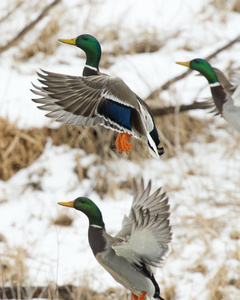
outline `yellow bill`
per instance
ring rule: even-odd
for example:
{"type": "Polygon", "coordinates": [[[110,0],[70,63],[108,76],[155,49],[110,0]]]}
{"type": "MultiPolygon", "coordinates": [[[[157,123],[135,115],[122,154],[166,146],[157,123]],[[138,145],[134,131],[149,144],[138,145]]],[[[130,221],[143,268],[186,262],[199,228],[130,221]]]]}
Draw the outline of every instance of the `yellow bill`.
{"type": "Polygon", "coordinates": [[[76,39],[78,38],[74,38],[72,39],[58,39],[59,42],[60,40],[60,42],[72,45],[76,45],[76,39]]]}
{"type": "Polygon", "coordinates": [[[188,62],[176,62],[176,64],[182,65],[187,67],[190,68],[190,61],[186,61],[188,62]]]}
{"type": "Polygon", "coordinates": [[[73,207],[74,203],[74,201],[69,201],[71,202],[58,202],[58,204],[64,206],[69,207],[73,207]]]}

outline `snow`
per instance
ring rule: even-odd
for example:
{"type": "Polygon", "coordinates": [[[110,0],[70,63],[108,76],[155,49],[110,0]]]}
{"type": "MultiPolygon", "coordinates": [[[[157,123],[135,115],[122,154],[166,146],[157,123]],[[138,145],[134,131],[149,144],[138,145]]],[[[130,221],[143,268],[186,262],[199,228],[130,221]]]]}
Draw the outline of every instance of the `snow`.
{"type": "MultiPolygon", "coordinates": [[[[49,140],[42,155],[29,167],[20,171],[6,182],[0,181],[0,233],[6,238],[6,242],[0,242],[1,261],[15,262],[13,258],[20,249],[25,249],[24,260],[27,270],[26,280],[29,285],[42,285],[55,282],[59,285],[71,283],[77,285],[90,284],[91,288],[103,291],[110,287],[120,287],[113,279],[95,260],[88,243],[87,237],[88,219],[76,210],[59,207],[56,202],[70,201],[79,196],[86,196],[92,199],[101,209],[108,232],[114,235],[120,228],[123,216],[129,212],[133,195],[129,190],[117,190],[101,198],[94,189],[99,175],[105,176],[108,185],[113,186],[130,178],[152,180],[152,192],[161,186],[168,195],[171,208],[171,221],[173,234],[172,251],[161,270],[157,271],[156,277],[162,291],[173,283],[176,299],[210,299],[211,283],[217,273],[224,269],[226,280],[240,280],[239,267],[240,239],[231,239],[231,233],[240,231],[240,170],[239,133],[230,127],[224,120],[201,111],[195,111],[190,114],[210,122],[208,129],[216,139],[208,143],[204,138],[196,136],[184,148],[179,147],[177,156],[165,160],[147,159],[142,158],[138,162],[130,161],[119,153],[116,160],[99,160],[98,155],[87,155],[82,149],[70,149],[67,145],[55,146],[49,140]],[[74,219],[72,226],[64,227],[54,225],[53,220],[60,214],[67,214],[74,219]],[[78,163],[87,170],[88,177],[80,182],[74,170],[78,163]],[[198,265],[206,268],[205,272],[197,270],[198,265]],[[39,185],[40,189],[34,189],[35,184],[39,185]]],[[[206,56],[239,34],[240,14],[232,11],[217,11],[209,1],[174,0],[170,1],[157,0],[139,1],[115,1],[105,0],[90,2],[65,0],[56,8],[60,15],[58,22],[60,30],[55,38],[72,38],[85,32],[99,36],[103,50],[109,50],[115,42],[125,48],[148,31],[155,32],[163,45],[157,52],[114,56],[114,63],[104,72],[120,77],[143,99],[163,83],[187,70],[174,62],[206,56]],[[104,34],[111,30],[118,32],[118,39],[111,41],[104,34]]],[[[53,55],[47,56],[40,52],[26,61],[20,60],[20,50],[28,45],[48,22],[48,18],[42,20],[35,30],[27,34],[18,45],[1,54],[0,69],[1,86],[0,93],[0,116],[16,123],[19,128],[58,126],[45,116],[30,99],[35,97],[30,90],[32,82],[37,84],[36,73],[41,68],[51,71],[75,75],[80,74],[86,60],[78,48],[59,44],[53,55]]],[[[160,95],[168,105],[185,104],[211,95],[204,78],[194,77],[193,73],[160,95]]],[[[26,3],[22,4],[16,18],[10,17],[8,28],[1,27],[0,32],[4,42],[11,40],[22,27],[37,15],[34,1],[26,14],[26,3]]],[[[237,44],[212,59],[211,63],[224,70],[232,63],[236,68],[240,66],[239,44],[237,44]]],[[[228,285],[226,299],[237,299],[239,288],[228,285]]],[[[38,9],[38,13],[49,1],[44,2],[38,9]]],[[[1,2],[1,10],[8,9],[1,2]]]]}

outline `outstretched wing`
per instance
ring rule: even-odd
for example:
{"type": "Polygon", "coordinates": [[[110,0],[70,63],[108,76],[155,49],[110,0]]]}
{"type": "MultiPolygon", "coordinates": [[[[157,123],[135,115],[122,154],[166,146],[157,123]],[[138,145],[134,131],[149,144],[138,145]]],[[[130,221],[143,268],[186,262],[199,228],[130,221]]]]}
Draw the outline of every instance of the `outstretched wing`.
{"type": "Polygon", "coordinates": [[[231,83],[227,78],[222,71],[217,68],[213,68],[214,71],[218,79],[218,80],[224,89],[231,95],[233,94],[236,89],[236,86],[232,84],[231,83]]]}
{"type": "Polygon", "coordinates": [[[100,124],[119,132],[128,132],[132,135],[131,125],[132,114],[138,115],[140,121],[139,106],[137,97],[119,77],[112,77],[105,75],[99,75],[86,77],[63,75],[42,70],[43,74],[38,72],[39,80],[44,86],[40,87],[34,85],[32,92],[41,97],[37,99],[33,99],[34,102],[42,104],[39,108],[50,112],[45,116],[57,119],[56,121],[74,125],[93,126],[100,124]]]}
{"type": "Polygon", "coordinates": [[[143,182],[142,182],[141,187],[134,199],[130,213],[128,217],[124,216],[122,228],[116,237],[122,241],[114,244],[112,246],[118,256],[124,256],[129,262],[142,266],[143,263],[154,267],[157,267],[161,265],[166,255],[170,252],[171,230],[169,219],[170,214],[168,200],[165,193],[160,194],[161,188],[159,189],[150,196],[151,185],[151,181],[144,191],[143,182]]]}

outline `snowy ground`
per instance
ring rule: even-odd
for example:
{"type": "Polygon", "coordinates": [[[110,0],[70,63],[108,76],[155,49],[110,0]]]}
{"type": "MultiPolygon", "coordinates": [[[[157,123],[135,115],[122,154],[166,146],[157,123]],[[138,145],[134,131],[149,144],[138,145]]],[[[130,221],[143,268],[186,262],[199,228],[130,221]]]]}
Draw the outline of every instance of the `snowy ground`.
{"type": "MultiPolygon", "coordinates": [[[[127,160],[125,155],[117,154],[117,160],[104,160],[100,164],[97,155],[88,155],[80,149],[71,149],[65,145],[56,147],[49,141],[42,156],[30,166],[20,171],[6,182],[0,182],[0,233],[4,238],[0,244],[0,264],[8,262],[13,266],[24,261],[24,283],[30,285],[42,285],[51,283],[64,284],[88,285],[92,288],[101,290],[120,286],[96,262],[88,245],[87,236],[88,221],[85,216],[76,211],[58,206],[56,202],[72,200],[83,194],[94,200],[102,211],[108,232],[114,234],[119,230],[123,215],[129,211],[133,195],[126,190],[116,190],[112,195],[108,194],[102,199],[94,190],[97,174],[104,174],[109,185],[131,178],[144,178],[146,183],[151,178],[154,190],[161,186],[168,192],[171,209],[171,221],[173,233],[172,251],[163,268],[156,274],[163,296],[174,289],[175,297],[165,299],[222,299],[238,299],[240,295],[240,157],[239,147],[240,135],[223,120],[201,111],[190,114],[209,122],[208,130],[214,138],[211,142],[201,136],[193,136],[191,141],[184,148],[178,147],[176,156],[167,160],[143,159],[138,163],[127,160]],[[62,227],[53,224],[53,220],[62,213],[72,216],[74,220],[72,226],[62,227]],[[74,170],[76,166],[76,157],[80,157],[80,164],[88,170],[88,178],[80,182],[74,170]],[[33,183],[41,186],[39,190],[33,189],[33,183]]],[[[36,83],[36,71],[42,68],[51,71],[72,74],[81,74],[85,59],[78,48],[59,44],[52,55],[46,56],[40,52],[28,60],[21,59],[21,50],[34,41],[52,17],[59,26],[59,30],[53,38],[72,38],[82,33],[91,33],[101,41],[103,52],[111,52],[114,46],[127,50],[132,43],[145,35],[156,36],[163,46],[155,53],[123,54],[112,58],[110,67],[104,72],[121,77],[138,94],[143,98],[167,80],[186,70],[174,62],[206,56],[239,34],[240,14],[230,10],[230,0],[225,10],[214,6],[215,1],[173,1],[153,0],[143,1],[70,1],[64,0],[44,19],[18,45],[1,54],[0,69],[1,84],[0,97],[0,116],[16,123],[21,128],[50,126],[50,122],[31,100],[31,81],[36,83]],[[111,30],[118,34],[118,39],[113,41],[106,37],[111,30]]],[[[204,79],[191,75],[161,94],[166,103],[172,105],[192,102],[201,88],[200,99],[211,95],[204,79]]],[[[29,7],[26,1],[0,29],[2,43],[13,38],[21,27],[36,17],[48,1],[41,1],[36,12],[36,0],[29,7]]],[[[240,67],[239,43],[211,60],[212,64],[224,70],[231,64],[236,69],[240,67]]],[[[7,13],[7,5],[14,6],[15,1],[0,1],[0,18],[7,13]]]]}

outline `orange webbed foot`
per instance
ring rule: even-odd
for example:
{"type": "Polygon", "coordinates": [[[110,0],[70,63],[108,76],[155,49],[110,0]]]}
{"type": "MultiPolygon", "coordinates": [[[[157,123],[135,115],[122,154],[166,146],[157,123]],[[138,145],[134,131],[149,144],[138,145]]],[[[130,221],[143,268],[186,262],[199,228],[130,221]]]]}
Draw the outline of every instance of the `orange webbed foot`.
{"type": "Polygon", "coordinates": [[[139,297],[135,295],[135,294],[131,292],[131,294],[134,300],[145,300],[145,298],[146,292],[142,292],[140,296],[139,297]]]}
{"type": "Polygon", "coordinates": [[[131,292],[132,297],[134,300],[138,300],[138,296],[137,296],[133,293],[131,292]]]}
{"type": "Polygon", "coordinates": [[[130,141],[130,139],[132,135],[131,135],[127,133],[119,133],[116,140],[116,147],[119,152],[123,151],[122,150],[127,153],[131,150],[132,146],[129,141],[130,141]]]}
{"type": "Polygon", "coordinates": [[[145,300],[145,298],[146,292],[142,292],[142,293],[138,298],[138,300],[145,300]]]}
{"type": "Polygon", "coordinates": [[[119,152],[123,151],[122,150],[121,143],[122,136],[122,133],[119,133],[116,140],[116,147],[119,152]]]}

